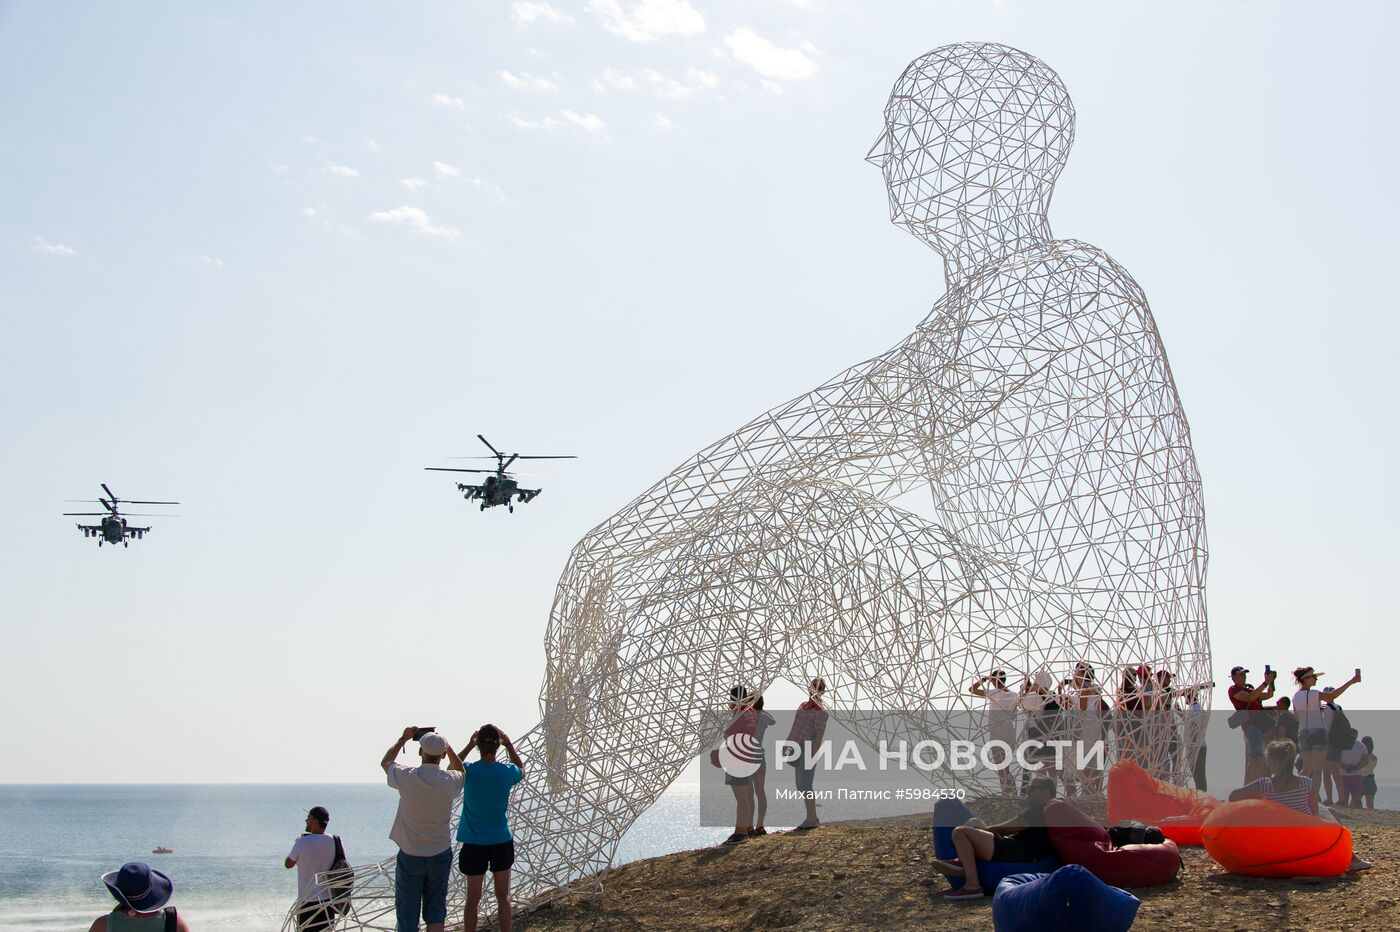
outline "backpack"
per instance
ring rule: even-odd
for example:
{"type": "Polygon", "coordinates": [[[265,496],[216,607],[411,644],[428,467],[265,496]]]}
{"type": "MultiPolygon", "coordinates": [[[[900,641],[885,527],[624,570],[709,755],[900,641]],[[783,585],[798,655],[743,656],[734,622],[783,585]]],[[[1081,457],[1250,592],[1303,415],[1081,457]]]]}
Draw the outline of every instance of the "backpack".
{"type": "Polygon", "coordinates": [[[331,866],[323,875],[325,888],[328,894],[328,903],[332,912],[344,911],[349,902],[353,889],[352,869],[346,857],[340,837],[334,834],[334,856],[331,866]]]}
{"type": "Polygon", "coordinates": [[[1334,703],[1329,703],[1333,716],[1328,735],[1328,748],[1338,750],[1348,750],[1356,743],[1359,733],[1351,724],[1340,706],[1334,703]]]}
{"type": "Polygon", "coordinates": [[[1164,842],[1165,836],[1159,827],[1134,820],[1122,820],[1108,829],[1109,836],[1111,845],[1116,848],[1131,844],[1160,844],[1164,842]]]}

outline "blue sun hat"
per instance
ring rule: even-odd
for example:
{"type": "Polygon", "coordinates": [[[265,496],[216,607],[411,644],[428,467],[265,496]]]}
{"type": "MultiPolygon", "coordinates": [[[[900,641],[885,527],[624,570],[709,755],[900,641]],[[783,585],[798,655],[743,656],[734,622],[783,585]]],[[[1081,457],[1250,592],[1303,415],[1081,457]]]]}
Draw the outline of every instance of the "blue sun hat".
{"type": "Polygon", "coordinates": [[[128,909],[144,913],[157,911],[167,904],[173,893],[173,881],[168,875],[142,862],[127,862],[119,870],[104,873],[101,878],[116,900],[128,909]]]}

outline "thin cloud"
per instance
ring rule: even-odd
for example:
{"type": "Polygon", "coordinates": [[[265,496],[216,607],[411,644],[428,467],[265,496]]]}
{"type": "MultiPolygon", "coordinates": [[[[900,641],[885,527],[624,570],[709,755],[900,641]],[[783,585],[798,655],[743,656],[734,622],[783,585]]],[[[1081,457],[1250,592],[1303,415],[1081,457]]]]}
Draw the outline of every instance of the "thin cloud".
{"type": "Polygon", "coordinates": [[[503,84],[510,88],[551,93],[560,91],[559,85],[544,78],[524,73],[518,74],[509,71],[503,70],[498,73],[503,84]]]}
{"type": "Polygon", "coordinates": [[[673,125],[672,120],[665,114],[658,113],[655,118],[655,124],[658,129],[665,131],[670,130],[673,125]]]}
{"type": "Polygon", "coordinates": [[[307,206],[302,209],[301,214],[306,217],[313,218],[318,215],[317,209],[313,207],[307,206]]]}
{"type": "Polygon", "coordinates": [[[585,9],[594,16],[606,30],[629,41],[643,43],[652,42],[659,38],[688,36],[703,33],[706,27],[703,15],[685,0],[641,0],[633,3],[626,9],[616,0],[589,0],[585,9]]]}
{"type": "Polygon", "coordinates": [[[435,93],[432,98],[432,102],[436,105],[456,109],[465,109],[464,101],[460,98],[450,96],[444,93],[435,93]]]}
{"type": "Polygon", "coordinates": [[[330,163],[325,166],[324,171],[335,176],[349,178],[358,178],[360,173],[354,168],[338,164],[330,163]]]}
{"type": "Polygon", "coordinates": [[[639,86],[637,79],[618,69],[608,66],[593,82],[593,86],[596,91],[602,93],[612,90],[629,91],[636,90],[639,86]]]}
{"type": "Polygon", "coordinates": [[[451,177],[459,175],[461,171],[460,167],[439,161],[433,161],[433,165],[437,178],[451,177]]]}
{"type": "Polygon", "coordinates": [[[597,115],[589,113],[581,114],[565,109],[560,112],[560,117],[568,123],[581,128],[590,133],[596,134],[602,132],[605,128],[605,124],[597,115]]]}
{"type": "Polygon", "coordinates": [[[719,80],[717,75],[692,67],[687,70],[684,81],[672,79],[652,69],[647,69],[642,72],[643,77],[658,97],[671,100],[684,100],[698,93],[716,88],[719,80]]]}
{"type": "Polygon", "coordinates": [[[423,179],[415,177],[400,179],[400,184],[410,191],[416,192],[426,186],[427,182],[423,179]]]}
{"type": "Polygon", "coordinates": [[[371,213],[368,219],[374,222],[386,223],[408,227],[425,235],[455,240],[461,236],[461,231],[453,227],[435,224],[427,213],[420,208],[408,206],[401,206],[393,209],[371,213]]]}
{"type": "Polygon", "coordinates": [[[32,237],[33,249],[44,254],[62,257],[74,257],[78,255],[77,251],[68,245],[61,243],[49,243],[44,237],[36,235],[32,237]]]}
{"type": "Polygon", "coordinates": [[[723,41],[724,45],[735,59],[753,68],[760,77],[773,81],[787,81],[800,80],[812,77],[817,71],[817,61],[807,53],[817,51],[807,42],[800,48],[783,48],[763,38],[747,28],[733,30],[723,41]]]}
{"type": "Polygon", "coordinates": [[[574,23],[574,18],[546,2],[538,2],[538,0],[514,0],[511,5],[513,21],[520,26],[526,26],[539,22],[559,24],[574,23]]]}
{"type": "Polygon", "coordinates": [[[221,258],[202,254],[198,258],[204,263],[215,268],[221,269],[225,266],[221,258]]]}
{"type": "Polygon", "coordinates": [[[704,91],[717,89],[719,82],[719,75],[694,67],[688,68],[682,79],[676,79],[650,68],[644,69],[635,76],[608,66],[593,82],[594,89],[599,93],[606,93],[610,91],[635,91],[645,85],[660,98],[670,100],[684,100],[704,91]]]}
{"type": "Polygon", "coordinates": [[[606,125],[600,117],[591,113],[578,113],[564,108],[555,116],[550,116],[540,120],[531,120],[513,115],[508,117],[509,122],[518,129],[529,131],[551,131],[564,127],[575,127],[597,136],[606,130],[606,125]]]}
{"type": "Polygon", "coordinates": [[[502,204],[508,203],[505,193],[501,188],[487,179],[479,176],[470,179],[471,183],[476,187],[490,195],[493,199],[502,204]]]}

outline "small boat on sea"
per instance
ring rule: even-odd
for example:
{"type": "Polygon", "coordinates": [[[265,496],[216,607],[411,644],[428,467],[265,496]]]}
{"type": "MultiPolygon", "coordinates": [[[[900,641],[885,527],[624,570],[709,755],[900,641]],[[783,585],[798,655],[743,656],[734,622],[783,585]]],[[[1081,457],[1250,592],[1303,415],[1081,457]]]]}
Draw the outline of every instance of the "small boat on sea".
{"type": "Polygon", "coordinates": [[[173,853],[173,849],[163,846],[158,846],[153,849],[153,854],[168,854],[173,853]]]}

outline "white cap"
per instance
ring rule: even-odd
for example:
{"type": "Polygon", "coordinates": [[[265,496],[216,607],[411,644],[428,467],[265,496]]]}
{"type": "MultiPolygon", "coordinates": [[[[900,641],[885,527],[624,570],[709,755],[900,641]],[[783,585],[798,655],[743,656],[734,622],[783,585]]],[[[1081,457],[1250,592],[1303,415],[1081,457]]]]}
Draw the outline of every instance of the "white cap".
{"type": "Polygon", "coordinates": [[[1054,679],[1051,673],[1047,670],[1042,668],[1034,674],[1033,681],[1036,685],[1048,691],[1054,686],[1054,679]]]}
{"type": "Polygon", "coordinates": [[[448,746],[446,740],[436,732],[430,732],[422,737],[419,741],[421,751],[428,756],[437,757],[445,756],[448,746]]]}

